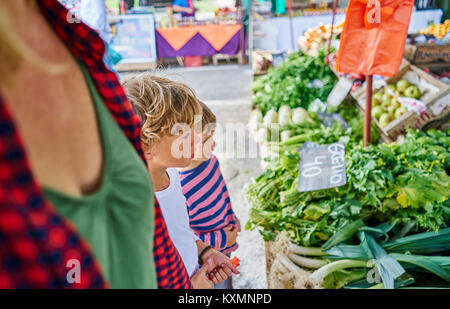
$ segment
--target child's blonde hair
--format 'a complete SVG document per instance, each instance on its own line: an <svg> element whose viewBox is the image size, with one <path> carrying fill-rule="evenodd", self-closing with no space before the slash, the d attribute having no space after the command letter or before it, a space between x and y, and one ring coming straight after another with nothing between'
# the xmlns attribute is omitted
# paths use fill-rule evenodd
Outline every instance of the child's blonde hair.
<svg viewBox="0 0 450 309"><path fill-rule="evenodd" d="M161 77L156 76L149 73L144 73L125 80L122 84L130 102L131 103L141 122L141 139L144 144L151 147L158 142L161 137L171 134L174 127L177 123L185 123L192 127L194 125L195 115L201 115L201 108L199 100L196 97L193 89L182 83L177 82Z"/></svg>
<svg viewBox="0 0 450 309"><path fill-rule="evenodd" d="M204 128L208 125L216 124L216 116L206 104L202 102L200 102L202 110L202 124Z"/></svg>

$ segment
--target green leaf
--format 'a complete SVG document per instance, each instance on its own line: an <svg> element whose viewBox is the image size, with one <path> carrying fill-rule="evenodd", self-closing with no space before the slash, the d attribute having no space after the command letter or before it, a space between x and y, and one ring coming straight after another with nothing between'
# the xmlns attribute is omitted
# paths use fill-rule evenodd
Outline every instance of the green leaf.
<svg viewBox="0 0 450 309"><path fill-rule="evenodd" d="M449 282L450 282L450 271L442 267L437 263L434 262L430 257L424 256L410 255L393 253L389 255L398 261L406 263L410 263L425 269L432 273Z"/></svg>
<svg viewBox="0 0 450 309"><path fill-rule="evenodd" d="M334 234L322 247L325 250L330 248L350 238L363 226L364 226L364 222L363 219L359 219L347 225L343 228Z"/></svg>
<svg viewBox="0 0 450 309"><path fill-rule="evenodd" d="M377 243L373 237L365 232L361 232L360 235L362 246L366 252L369 256L373 256L384 285L388 289L393 289L395 279L401 276L405 271L403 267L393 257L389 256L383 248Z"/></svg>
<svg viewBox="0 0 450 309"><path fill-rule="evenodd" d="M450 228L446 228L440 230L436 232L427 232L406 236L390 242L383 244L383 248L389 252L396 253L403 253L408 252L415 253L419 253L423 254L432 253L444 252L450 250Z"/></svg>

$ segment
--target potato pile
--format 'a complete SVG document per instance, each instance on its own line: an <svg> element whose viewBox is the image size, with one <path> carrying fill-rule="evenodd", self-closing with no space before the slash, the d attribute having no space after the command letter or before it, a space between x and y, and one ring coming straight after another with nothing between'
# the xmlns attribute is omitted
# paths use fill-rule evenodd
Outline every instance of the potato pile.
<svg viewBox="0 0 450 309"><path fill-rule="evenodd" d="M384 90L381 90L374 94L372 98L372 116L378 120L381 127L385 127L394 120L404 115L408 110L405 106L401 105L398 100L398 97L408 97L418 99L422 96L422 94L418 87L414 85L407 80L400 80L395 84L389 84L388 86L392 91L395 94L393 95Z"/></svg>

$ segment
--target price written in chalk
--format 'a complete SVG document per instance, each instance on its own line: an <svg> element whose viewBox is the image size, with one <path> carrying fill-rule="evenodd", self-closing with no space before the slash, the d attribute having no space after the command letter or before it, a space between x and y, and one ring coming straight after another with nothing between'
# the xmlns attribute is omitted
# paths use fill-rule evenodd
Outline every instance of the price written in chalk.
<svg viewBox="0 0 450 309"><path fill-rule="evenodd" d="M345 148L343 143L335 143L334 144L311 147L305 147L300 149L299 175L298 190L300 192L306 192L338 187L346 184L345 153Z"/></svg>

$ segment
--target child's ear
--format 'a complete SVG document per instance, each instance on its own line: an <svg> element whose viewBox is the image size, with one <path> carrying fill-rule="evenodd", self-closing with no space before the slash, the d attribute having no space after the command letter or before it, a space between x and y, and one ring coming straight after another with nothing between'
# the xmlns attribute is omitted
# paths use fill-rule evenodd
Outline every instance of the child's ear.
<svg viewBox="0 0 450 309"><path fill-rule="evenodd" d="M153 158L154 157L152 153L148 152L146 152L145 151L144 156L147 161L151 161Z"/></svg>
<svg viewBox="0 0 450 309"><path fill-rule="evenodd" d="M148 160L152 160L154 156L154 152L152 148L153 147L146 146L148 145L143 145L143 150L145 159Z"/></svg>

